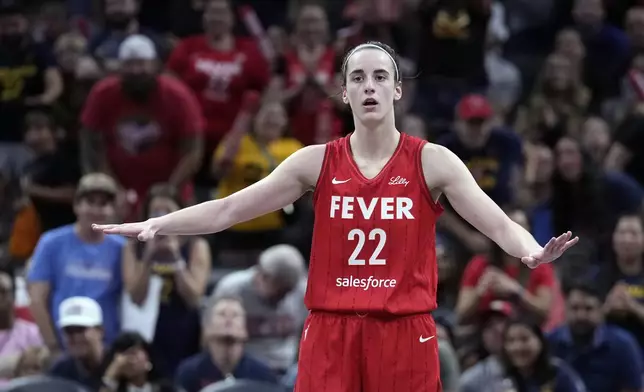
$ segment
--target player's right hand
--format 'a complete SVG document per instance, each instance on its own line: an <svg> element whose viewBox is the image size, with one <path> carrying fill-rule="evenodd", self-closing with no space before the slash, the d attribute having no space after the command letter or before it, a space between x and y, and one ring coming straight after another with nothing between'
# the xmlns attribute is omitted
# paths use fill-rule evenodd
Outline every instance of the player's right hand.
<svg viewBox="0 0 644 392"><path fill-rule="evenodd" d="M92 227L93 230L102 232L106 234L115 234L130 237L135 237L140 241L147 241L153 239L158 231L158 227L149 220L141 222L122 224L113 224L103 225L93 224Z"/></svg>

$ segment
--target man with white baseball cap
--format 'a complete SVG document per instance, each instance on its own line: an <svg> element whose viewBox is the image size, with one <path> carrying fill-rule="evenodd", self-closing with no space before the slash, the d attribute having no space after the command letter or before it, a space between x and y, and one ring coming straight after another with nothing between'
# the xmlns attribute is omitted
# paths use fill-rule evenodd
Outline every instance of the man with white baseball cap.
<svg viewBox="0 0 644 392"><path fill-rule="evenodd" d="M67 353L58 360L50 370L50 375L74 381L86 386L92 390L98 390L101 386L101 372L100 367L102 363L104 350L103 341L103 315L100 305L94 300L88 297L71 297L62 301L59 307L59 314L58 325L61 329L63 338Z"/></svg>

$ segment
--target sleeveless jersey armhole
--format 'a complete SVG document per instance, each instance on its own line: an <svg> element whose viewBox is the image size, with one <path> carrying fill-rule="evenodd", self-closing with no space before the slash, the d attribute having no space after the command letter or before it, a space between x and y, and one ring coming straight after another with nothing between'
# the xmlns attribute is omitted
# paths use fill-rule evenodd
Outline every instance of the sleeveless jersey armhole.
<svg viewBox="0 0 644 392"><path fill-rule="evenodd" d="M331 143L327 143L325 146L325 151L321 168L313 193L313 205L316 206L319 195L318 190L322 181L326 174L327 170L328 163L331 147Z"/></svg>
<svg viewBox="0 0 644 392"><path fill-rule="evenodd" d="M417 158L416 157L417 165L417 169L419 178L423 180L422 192L426 198L428 202L436 214L438 215L442 213L444 209L440 202L440 201L433 199L431 192L425 180L423 167L422 162L422 151L424 146L429 142L425 141L419 144L416 152Z"/></svg>

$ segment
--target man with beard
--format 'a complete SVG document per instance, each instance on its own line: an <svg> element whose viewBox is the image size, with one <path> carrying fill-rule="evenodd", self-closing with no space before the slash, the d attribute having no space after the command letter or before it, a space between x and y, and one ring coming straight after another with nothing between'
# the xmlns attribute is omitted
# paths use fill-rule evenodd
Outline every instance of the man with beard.
<svg viewBox="0 0 644 392"><path fill-rule="evenodd" d="M188 196L190 179L200 163L202 152L202 136L204 121L195 97L180 81L169 76L159 75L156 50L151 40L143 35L133 35L126 39L119 49L120 73L103 79L92 88L82 113L81 152L83 168L86 172L99 171L112 174L125 189L134 191L138 200L142 200L152 185L163 182L184 190L183 196Z"/></svg>
<svg viewBox="0 0 644 392"><path fill-rule="evenodd" d="M46 46L34 42L30 36L29 23L20 5L17 0L8 0L0 3L0 122L2 126L0 130L0 144L10 143L15 144L22 142L23 118L30 107L45 107L50 105L58 99L64 89L61 74L57 69L55 59ZM10 154L10 151L2 151L0 155Z"/></svg>
<svg viewBox="0 0 644 392"><path fill-rule="evenodd" d="M591 284L579 283L570 287L567 293L567 324L553 331L549 338L553 355L566 361L580 376L586 385L589 392L604 392L608 391L623 392L638 392L643 389L642 375L644 371L640 349L635 339L626 331L605 325L601 307L603 302L598 292Z"/></svg>

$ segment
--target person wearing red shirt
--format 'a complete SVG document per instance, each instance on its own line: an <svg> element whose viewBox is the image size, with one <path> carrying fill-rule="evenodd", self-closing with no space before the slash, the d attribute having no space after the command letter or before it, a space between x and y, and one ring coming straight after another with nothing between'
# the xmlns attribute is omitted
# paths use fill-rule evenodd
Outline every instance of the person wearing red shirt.
<svg viewBox="0 0 644 392"><path fill-rule="evenodd" d="M461 285L456 307L457 317L461 323L475 320L475 316L479 316L483 310L488 309L493 300L503 300L511 302L519 314L532 319L539 323L544 323L548 317L559 286L553 269L550 264L544 264L534 269L528 269L522 266L520 260L506 254L499 248L495 246L489 257L481 255L475 256L468 264L463 274ZM509 211L508 216L524 228L529 229L526 214L520 210Z"/></svg>
<svg viewBox="0 0 644 392"><path fill-rule="evenodd" d="M103 171L111 174L123 188L136 192L137 200L142 200L151 186L157 183L167 182L176 187L184 187L184 196L188 197L190 181L200 162L203 151L202 135L204 123L196 98L181 82L170 76L156 74L157 58L154 45L148 37L134 34L124 41L119 50L121 65L120 74L103 79L92 88L80 118L83 125L81 153L85 172Z"/></svg>
<svg viewBox="0 0 644 392"><path fill-rule="evenodd" d="M179 42L171 54L167 64L168 70L188 85L197 97L206 120L205 145L207 151L213 151L224 136L230 130L243 102L244 93L249 90L263 91L270 81L270 66L252 39L236 38L232 33L234 18L232 7L229 0L209 0L204 8L203 21L205 34L187 38ZM195 182L202 184L210 184L210 156L204 158Z"/></svg>
<svg viewBox="0 0 644 392"><path fill-rule="evenodd" d="M276 73L271 87L278 90L281 98L289 110L292 135L305 145L324 143L340 135L342 126L339 118L335 116L332 97L336 97L336 103L341 104L339 97L340 86L337 82L335 68L337 60L334 48L327 44L329 33L326 11L321 6L310 4L302 7L298 15L295 32L295 45L284 54L277 62Z"/></svg>

